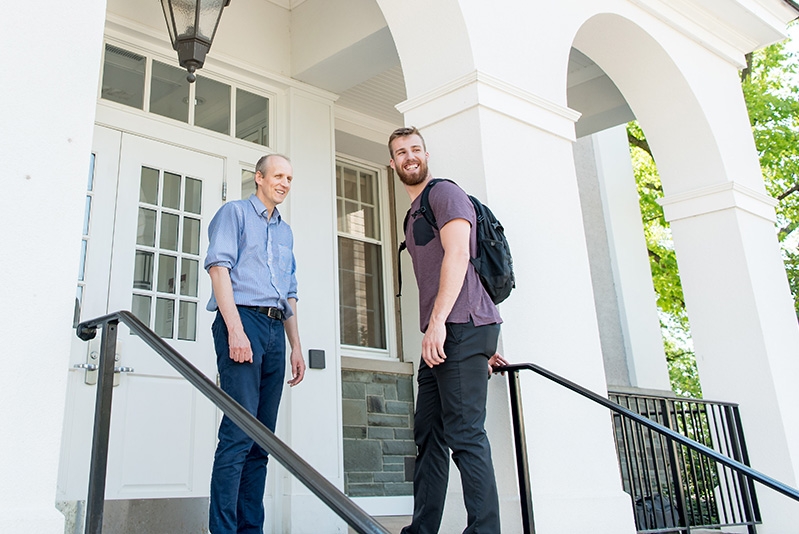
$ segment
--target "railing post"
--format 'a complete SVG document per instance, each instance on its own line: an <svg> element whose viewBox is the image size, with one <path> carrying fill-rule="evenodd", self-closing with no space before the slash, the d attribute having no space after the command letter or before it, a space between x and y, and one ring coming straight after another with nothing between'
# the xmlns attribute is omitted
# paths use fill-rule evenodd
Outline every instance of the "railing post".
<svg viewBox="0 0 799 534"><path fill-rule="evenodd" d="M85 534L101 534L102 530L108 452L115 359L118 324L118 320L111 320L103 325L97 384L92 446L86 513Z"/></svg>
<svg viewBox="0 0 799 534"><path fill-rule="evenodd" d="M535 534L532 500L528 463L526 439L524 424L519 377L519 369L508 371L509 388L516 454L517 472L518 474L523 531L526 534Z"/></svg>
<svg viewBox="0 0 799 534"><path fill-rule="evenodd" d="M685 494L685 487L680 467L680 460L681 454L680 445L672 440L667 440L669 462L671 467L675 487L674 489L677 506L679 526L687 527L689 533L691 525L688 520L687 506L688 506ZM677 431L676 424L676 406L673 400L663 399L665 415L664 420L664 426L672 430Z"/></svg>

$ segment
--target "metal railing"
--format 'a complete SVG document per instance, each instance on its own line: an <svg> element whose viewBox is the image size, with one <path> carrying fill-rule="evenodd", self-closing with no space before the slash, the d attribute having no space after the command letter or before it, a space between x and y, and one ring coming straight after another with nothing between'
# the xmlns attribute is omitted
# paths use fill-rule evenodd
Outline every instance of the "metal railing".
<svg viewBox="0 0 799 534"><path fill-rule="evenodd" d="M699 457L714 461L731 470L751 487L752 481L758 482L794 500L799 502L799 491L705 445L682 435L678 432L630 410L535 364L526 363L497 367L494 372L508 372L510 400L514 430L523 530L525 534L535 534L532 498L528 466L519 372L523 370L530 370L590 400L607 408L627 420L632 421L662 436L669 444L678 444ZM665 532L686 531L686 529L665 528L650 531Z"/></svg>
<svg viewBox="0 0 799 534"><path fill-rule="evenodd" d="M127 311L120 311L80 323L76 332L80 339L87 341L95 337L97 328L102 328L102 337L99 361L91 460L86 512L85 534L100 534L102 530L107 461L112 399L112 393L118 324L122 322L126 325L191 384L216 405L250 437L263 448L359 534L390 534L387 530L359 507L228 395L131 313Z"/></svg>
<svg viewBox="0 0 799 534"><path fill-rule="evenodd" d="M623 488L633 499L637 532L689 532L693 529L744 526L753 534L761 518L752 481L724 466L720 466L706 457L614 413L613 423ZM744 464L749 465L738 405L693 399L611 392L608 398L618 404Z"/></svg>

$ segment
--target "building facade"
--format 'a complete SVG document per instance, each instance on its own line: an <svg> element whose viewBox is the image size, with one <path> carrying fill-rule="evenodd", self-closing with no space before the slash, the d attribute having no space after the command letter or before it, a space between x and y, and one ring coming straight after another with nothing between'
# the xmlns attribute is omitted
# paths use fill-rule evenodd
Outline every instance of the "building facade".
<svg viewBox="0 0 799 534"><path fill-rule="evenodd" d="M503 305L502 353L513 362L532 361L600 394L613 387L668 391L669 385L624 131L619 127L635 117L648 136L663 181L665 214L672 228L704 393L708 398L740 403L752 466L794 487L799 479L799 331L775 233L774 201L765 192L738 77L746 53L783 38L786 23L799 14L784 0L569 0L550 2L439 0L233 0L225 10L207 62L191 86L177 65L158 1L89 0L79 6L36 0L19 4L0 19L4 47L1 146L7 190L0 203L6 229L2 319L7 368L0 379L0 402L5 428L0 445L0 531L61 533L78 517L85 496L94 392L91 374L74 366L91 361L98 346L76 339L74 322L129 308L208 375L216 376L206 303L211 284L200 266L207 246L207 223L221 203L250 194L255 161L265 153L284 153L292 159L296 178L282 212L293 228L300 286L299 320L304 349L323 351L325 366L309 370L302 385L285 391L276 433L307 461L374 515L410 514L412 372L419 361L417 297L408 257L397 265L394 250L408 198L389 173L386 140L398 126L415 125L425 133L433 174L454 178L498 213L512 245L518 287ZM107 495L116 515L196 517L205 506L218 412L132 335L121 330L117 357L124 368L115 391ZM531 375L522 378L537 532L635 532L630 496L622 491L608 413ZM347 532L347 526L274 461L268 478L267 532ZM521 525L506 385L491 380L488 427L496 461L504 530L516 533ZM798 505L766 490L759 493L764 533L791 532ZM453 470L443 532L457 532L464 519L457 470ZM402 298L395 298L398 270L405 272Z"/></svg>

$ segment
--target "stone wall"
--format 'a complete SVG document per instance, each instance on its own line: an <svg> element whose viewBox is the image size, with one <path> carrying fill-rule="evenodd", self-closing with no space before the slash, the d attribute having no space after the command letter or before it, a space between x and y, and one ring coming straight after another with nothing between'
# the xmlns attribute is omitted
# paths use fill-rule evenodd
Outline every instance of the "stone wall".
<svg viewBox="0 0 799 534"><path fill-rule="evenodd" d="M342 386L345 493L352 497L412 495L413 468L416 451L413 435L413 395L412 374L342 368Z"/></svg>

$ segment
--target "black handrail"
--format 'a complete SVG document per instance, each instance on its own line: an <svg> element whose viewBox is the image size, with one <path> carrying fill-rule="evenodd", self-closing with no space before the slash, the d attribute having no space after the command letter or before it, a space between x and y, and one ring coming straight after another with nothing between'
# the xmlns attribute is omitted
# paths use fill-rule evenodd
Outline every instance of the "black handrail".
<svg viewBox="0 0 799 534"><path fill-rule="evenodd" d="M532 521L532 500L526 456L526 445L518 440L517 424L523 437L523 420L515 421L521 414L521 397L518 382L518 373L522 370L530 370L623 416L649 428L671 440L698 452L734 470L750 480L754 480L794 500L799 501L799 490L791 487L722 454L649 419L627 409L575 383L532 363L522 363L493 368L495 373L508 372L512 412L514 419L514 433L517 437L516 446L523 525L525 534L534 534L535 530ZM524 448L524 464L520 460L520 448Z"/></svg>
<svg viewBox="0 0 799 534"><path fill-rule="evenodd" d="M103 328L102 342L99 363L91 462L87 501L86 534L101 534L102 524L110 422L117 326L120 321L125 324L189 382L218 407L249 436L269 453L359 534L390 534L386 529L354 503L349 498L279 439L266 427L130 312L123 310L80 323L76 332L79 338L85 341L95 338L97 327Z"/></svg>

